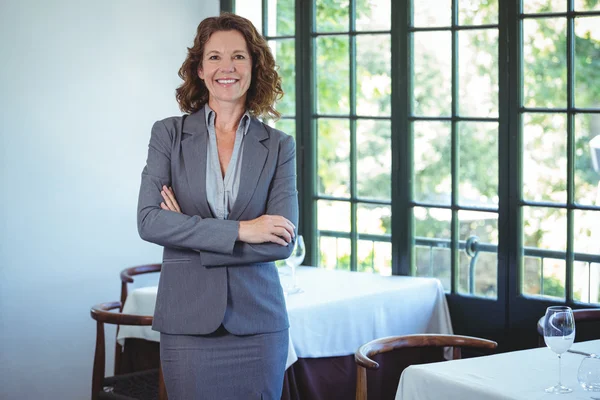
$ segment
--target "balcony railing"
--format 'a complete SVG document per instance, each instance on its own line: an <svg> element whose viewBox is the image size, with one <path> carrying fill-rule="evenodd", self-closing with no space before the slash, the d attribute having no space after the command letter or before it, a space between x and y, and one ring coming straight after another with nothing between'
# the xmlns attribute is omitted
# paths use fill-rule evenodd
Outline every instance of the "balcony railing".
<svg viewBox="0 0 600 400"><path fill-rule="evenodd" d="M465 252L470 258L468 276L469 274L468 289L468 294L475 295L477 261L480 253L497 253L499 247L494 244L480 242L478 236L471 236L466 240L462 240L458 242L458 249ZM541 264L540 279L540 293L544 293L544 261L548 259L561 260L566 260L566 251L549 250L531 247L523 247L523 255L526 257L538 258ZM429 257L430 271L433 271L433 250L441 248L451 249L451 239L415 237L415 246L429 248ZM574 261L587 264L588 270L588 285L592 285L592 263L596 263L600 264L600 254L580 253L574 253L573 256ZM373 250L376 242L391 242L391 235L358 234L358 238L362 241L372 241ZM338 239L351 239L350 233L332 231L319 231L320 237L330 237ZM371 268L375 271L374 257L371 257ZM338 259L336 245L336 260ZM590 286L587 291L591 290Z"/></svg>

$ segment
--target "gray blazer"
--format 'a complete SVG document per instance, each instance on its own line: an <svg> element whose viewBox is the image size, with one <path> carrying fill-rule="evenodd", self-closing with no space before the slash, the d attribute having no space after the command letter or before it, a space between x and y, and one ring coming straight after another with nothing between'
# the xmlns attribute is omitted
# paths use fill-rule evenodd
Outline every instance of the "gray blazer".
<svg viewBox="0 0 600 400"><path fill-rule="evenodd" d="M153 329L168 334L207 334L216 330L221 324L232 334L251 334L273 332L288 328L287 312L277 270L273 261L287 258L291 253L293 242L286 247L274 243L252 244L237 241L239 221L251 220L264 214L284 216L297 226L298 206L296 185L295 146L293 138L252 118L243 144L244 150L238 195L227 220L215 219L208 205L206 193L206 160L208 137L204 109L188 116L168 118L155 123L152 129L146 165L142 173L138 207L138 230L142 239L164 247L162 268L154 317ZM162 198L160 192L163 185L172 186L182 214L160 209Z"/></svg>

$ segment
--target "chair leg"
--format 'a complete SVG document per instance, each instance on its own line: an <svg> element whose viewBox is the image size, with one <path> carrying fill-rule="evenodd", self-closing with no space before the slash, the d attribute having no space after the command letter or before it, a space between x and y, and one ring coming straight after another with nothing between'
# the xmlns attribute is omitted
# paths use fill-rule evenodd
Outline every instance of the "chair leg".
<svg viewBox="0 0 600 400"><path fill-rule="evenodd" d="M367 376L365 368L357 365L357 371L356 394L356 400L367 400Z"/></svg>
<svg viewBox="0 0 600 400"><path fill-rule="evenodd" d="M121 374L121 357L123 349L123 347L117 342L115 346L114 368L114 375L118 375ZM118 326L117 328L117 335L118 333Z"/></svg>
<svg viewBox="0 0 600 400"><path fill-rule="evenodd" d="M168 400L168 398L165 384L163 375L162 366L160 366L159 369L159 384L158 388L159 392L159 400Z"/></svg>
<svg viewBox="0 0 600 400"><path fill-rule="evenodd" d="M102 383L104 378L105 368L105 347L104 324L98 320L97 324L96 343L94 358L93 372L92 377L92 388L91 399L96 400L99 392L102 388Z"/></svg>

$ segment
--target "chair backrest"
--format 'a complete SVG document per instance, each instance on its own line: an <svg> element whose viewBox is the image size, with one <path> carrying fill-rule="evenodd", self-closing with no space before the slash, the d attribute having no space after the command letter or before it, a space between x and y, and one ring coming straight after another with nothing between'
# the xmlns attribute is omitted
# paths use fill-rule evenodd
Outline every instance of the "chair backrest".
<svg viewBox="0 0 600 400"><path fill-rule="evenodd" d="M123 305L119 302L109 302L107 303L101 303L93 306L90 311L91 317L97 322L96 341L92 379L92 399L95 400L102 387L105 371L105 339L104 324L146 326L152 325L153 316L144 316L125 314L118 312L110 312L113 310L121 310ZM166 399L166 392L162 375L162 369L159 369L159 399Z"/></svg>
<svg viewBox="0 0 600 400"><path fill-rule="evenodd" d="M135 266L123 269L120 274L121 284L121 308L124 304L128 294L128 284L134 282L134 276L151 273L157 272L161 271L162 264L149 264L145 265ZM122 308L119 310L122 311Z"/></svg>
<svg viewBox="0 0 600 400"><path fill-rule="evenodd" d="M415 334L417 335L394 336L376 339L361 346L355 353L355 360L357 367L356 400L367 400L367 369L372 370L376 370L380 367L379 363L372 359L376 355L392 352L398 353L402 350L415 349L439 349L440 355L445 347L453 347L453 359L461 359L461 348L469 348L485 350L489 351L497 348L497 343L489 340L473 337L457 335ZM443 357L440 356L438 360L433 360L429 354L426 359L415 358L413 353L410 364L416 364L435 361L442 361ZM397 387L402 369L396 369L392 387Z"/></svg>
<svg viewBox="0 0 600 400"><path fill-rule="evenodd" d="M600 308L593 309L583 309L573 310L573 314L576 325L576 341L589 340L600 338L600 327ZM539 335L539 347L545 347L543 327L545 315L538 319L537 326L537 331ZM584 329L588 327L588 324L590 329Z"/></svg>
<svg viewBox="0 0 600 400"><path fill-rule="evenodd" d="M120 303L119 312L122 312L122 308L128 296L128 284L134 282L134 277L138 275L159 272L161 271L162 264L147 264L143 265L135 266L123 269L120 273L121 286ZM123 350L121 345L116 341L115 348L115 354L114 371L115 375L119 375L122 372L121 367L122 362L121 357ZM118 333L118 325L117 327L117 335Z"/></svg>

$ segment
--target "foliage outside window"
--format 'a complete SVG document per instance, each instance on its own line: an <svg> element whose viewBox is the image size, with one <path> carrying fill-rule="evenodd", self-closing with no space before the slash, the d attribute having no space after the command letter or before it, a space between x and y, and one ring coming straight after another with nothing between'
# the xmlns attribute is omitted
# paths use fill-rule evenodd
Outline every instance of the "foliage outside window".
<svg viewBox="0 0 600 400"><path fill-rule="evenodd" d="M316 186L313 195L317 216L318 254L319 266L391 274L392 256L392 210L399 211L392 197L392 156L412 157L411 201L413 274L438 277L448 291L495 298L498 290L498 250L501 226L499 186L503 184L519 189L520 199L512 199L520 211L522 246L520 291L526 295L566 298L567 271L571 268L573 300L585 302L600 302L600 227L600 172L592 167L590 141L600 133L600 2L596 0L575 0L571 11L567 1L523 0L518 21L511 21L522 30L519 76L510 76L509 88L499 88L499 75L507 70L510 60L499 60L500 49L509 43L499 35L499 12L503 0L424 0L412 2L412 24L408 25L411 93L412 102L406 104L409 132L393 131L392 79L404 79L391 73L392 35L391 1L345 0L314 0L314 18L311 35L313 54L314 100L313 131L299 134L316 136ZM269 18L260 24L274 51L284 82L286 100L277 106L286 117L275 125L286 132L294 133L295 57L294 2L290 0L263 0ZM508 158L522 166L520 182L499 180L508 165L500 165L499 142L502 135L519 135L520 150ZM514 114L499 104L500 89L522 91L522 102ZM391 148L392 135L410 135L412 148ZM505 119L521 120L520 132L500 132L500 124ZM256 0L245 0L247 12L262 16L256 9ZM453 269L457 286L451 287ZM458 249L453 263L452 246ZM568 254L574 257L569 268Z"/></svg>

